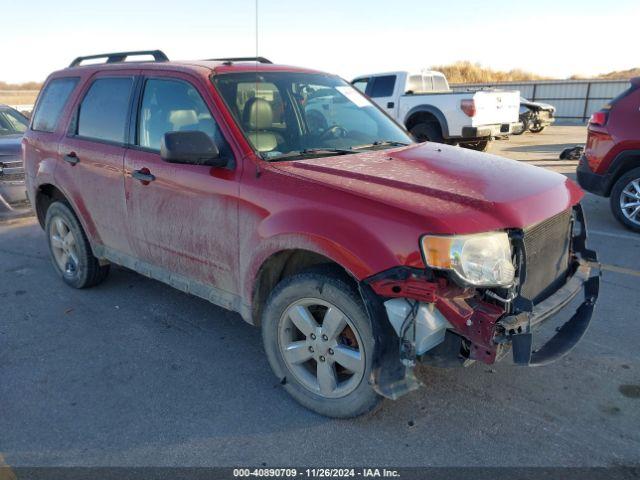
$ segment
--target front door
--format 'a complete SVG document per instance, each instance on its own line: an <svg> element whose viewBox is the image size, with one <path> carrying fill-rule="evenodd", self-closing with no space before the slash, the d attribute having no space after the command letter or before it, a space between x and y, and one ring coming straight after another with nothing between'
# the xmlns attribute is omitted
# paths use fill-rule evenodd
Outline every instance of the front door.
<svg viewBox="0 0 640 480"><path fill-rule="evenodd" d="M386 112L394 119L398 107L396 98L400 95L395 95L396 87L396 75L383 75L381 76L373 77L369 80L366 91L366 94L382 108Z"/></svg>
<svg viewBox="0 0 640 480"><path fill-rule="evenodd" d="M238 170L233 168L215 168L203 165L174 164L163 161L159 155L162 138L166 132L200 130L208 134L217 144L223 156L232 158L232 153L202 95L194 85L177 73L172 76L143 78L141 95L135 121L136 129L134 145L125 154L125 178L126 198L131 238L136 258L146 263L146 268L156 269L150 275L174 283L194 280L195 284L186 287L190 292L207 285L232 294L238 293ZM193 292L203 296L203 291Z"/></svg>

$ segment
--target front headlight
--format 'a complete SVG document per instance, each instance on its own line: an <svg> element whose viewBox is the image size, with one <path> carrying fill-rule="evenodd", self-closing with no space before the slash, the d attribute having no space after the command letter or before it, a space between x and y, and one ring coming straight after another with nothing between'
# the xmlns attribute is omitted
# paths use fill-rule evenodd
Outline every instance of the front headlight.
<svg viewBox="0 0 640 480"><path fill-rule="evenodd" d="M512 285L515 271L512 260L511 246L506 232L491 232L486 233L467 235L441 236L437 235L424 235L421 240L421 247L427 265L433 269L452 270L464 283L476 286L491 287L506 287Z"/></svg>

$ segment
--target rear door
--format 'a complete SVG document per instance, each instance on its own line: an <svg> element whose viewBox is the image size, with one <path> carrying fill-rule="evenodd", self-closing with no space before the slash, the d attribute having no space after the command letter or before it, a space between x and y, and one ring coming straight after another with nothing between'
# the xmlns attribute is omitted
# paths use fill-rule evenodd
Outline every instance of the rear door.
<svg viewBox="0 0 640 480"><path fill-rule="evenodd" d="M152 267L159 267L155 273L162 277L169 274L168 283L192 280L218 289L216 303L224 303L224 292L236 293L238 286L238 211L239 169L233 168L234 157L214 115L205 101L209 94L186 74L163 72L142 78L132 131L132 144L125 156L127 209L132 242L136 258ZM213 138L220 150L222 156L229 159L229 168L169 163L162 160L159 153L162 138L166 132L202 130ZM199 287L188 285L189 290Z"/></svg>
<svg viewBox="0 0 640 480"><path fill-rule="evenodd" d="M128 125L132 97L137 72L127 71L98 72L86 83L78 101L67 132L59 144L59 155L61 159L55 173L57 182L65 187L74 200L78 213L82 216L93 239L97 243L127 254L131 253L127 232L128 228L124 189L124 158L125 146L128 140Z"/></svg>

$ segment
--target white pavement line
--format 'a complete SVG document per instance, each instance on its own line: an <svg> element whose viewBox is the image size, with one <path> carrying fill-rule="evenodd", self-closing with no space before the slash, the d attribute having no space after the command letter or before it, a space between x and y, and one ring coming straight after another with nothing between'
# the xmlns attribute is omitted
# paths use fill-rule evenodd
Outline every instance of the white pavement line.
<svg viewBox="0 0 640 480"><path fill-rule="evenodd" d="M589 234L605 236L615 238L619 238L623 239L630 240L640 241L640 235L636 235L620 233L609 232L591 229L587 229L587 233Z"/></svg>

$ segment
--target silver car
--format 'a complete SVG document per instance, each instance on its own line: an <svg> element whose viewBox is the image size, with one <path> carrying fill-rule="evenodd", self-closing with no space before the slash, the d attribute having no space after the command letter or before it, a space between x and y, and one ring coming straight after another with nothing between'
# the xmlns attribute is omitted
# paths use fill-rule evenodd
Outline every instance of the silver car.
<svg viewBox="0 0 640 480"><path fill-rule="evenodd" d="M25 188L23 163L21 157L21 139L28 126L29 120L18 111L5 105L0 105L0 218L25 214L30 212Z"/></svg>

